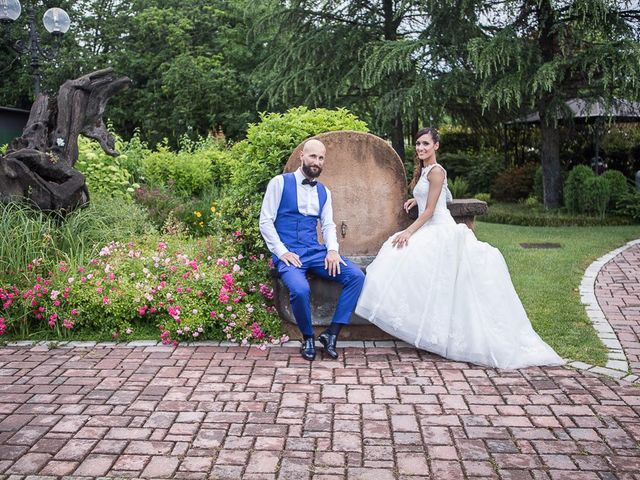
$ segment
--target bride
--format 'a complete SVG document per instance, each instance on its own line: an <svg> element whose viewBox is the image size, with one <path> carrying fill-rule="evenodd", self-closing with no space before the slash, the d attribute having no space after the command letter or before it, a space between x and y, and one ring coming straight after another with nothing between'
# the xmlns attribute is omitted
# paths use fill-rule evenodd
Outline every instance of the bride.
<svg viewBox="0 0 640 480"><path fill-rule="evenodd" d="M416 169L412 183L414 197L403 205L407 212L417 203L419 216L407 229L394 235L385 242L375 260L368 266L364 288L354 311L390 334L408 343L450 359L499 368L520 368L536 365L560 365L565 363L534 331L512 284L506 264L500 252L489 244L479 241L465 224L456 224L446 207L447 185L446 170L435 160L440 138L434 128L424 128L416 134Z"/></svg>

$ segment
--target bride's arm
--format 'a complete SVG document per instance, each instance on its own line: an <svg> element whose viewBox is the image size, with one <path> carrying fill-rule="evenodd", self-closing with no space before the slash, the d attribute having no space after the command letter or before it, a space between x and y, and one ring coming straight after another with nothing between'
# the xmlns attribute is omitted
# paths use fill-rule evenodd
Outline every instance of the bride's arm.
<svg viewBox="0 0 640 480"><path fill-rule="evenodd" d="M405 245L410 237L432 217L438 200L444 184L445 174L441 168L433 168L428 174L429 188L426 207L423 213L406 229L395 237L391 244L394 246L401 247Z"/></svg>

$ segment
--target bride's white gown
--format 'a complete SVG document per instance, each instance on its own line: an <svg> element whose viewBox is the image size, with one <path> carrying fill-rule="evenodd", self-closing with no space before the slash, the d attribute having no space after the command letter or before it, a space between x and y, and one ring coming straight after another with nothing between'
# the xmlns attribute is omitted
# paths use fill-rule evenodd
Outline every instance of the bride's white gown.
<svg viewBox="0 0 640 480"><path fill-rule="evenodd" d="M375 260L368 266L364 287L355 311L388 333L419 348L438 354L446 358L500 368L520 368L536 365L559 365L565 362L538 335L533 329L511 281L507 266L500 252L485 242L478 241L472 231L464 224L456 224L446 206L446 179L433 215L409 240L408 245L402 248L395 248L390 244L395 235L385 242ZM420 214L425 210L429 185L427 176L433 165L425 168L413 192Z"/></svg>

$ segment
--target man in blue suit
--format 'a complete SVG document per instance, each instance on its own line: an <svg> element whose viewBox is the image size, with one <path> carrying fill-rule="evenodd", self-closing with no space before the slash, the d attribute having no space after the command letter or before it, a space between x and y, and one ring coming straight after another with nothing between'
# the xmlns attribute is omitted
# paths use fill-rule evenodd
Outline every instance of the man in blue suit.
<svg viewBox="0 0 640 480"><path fill-rule="evenodd" d="M358 266L340 257L335 224L333 220L331 192L317 180L321 173L325 159L326 149L322 142L312 139L304 144L301 154L301 167L294 172L276 176L269 182L263 201L260 217L260 231L273 257L274 264L282 280L289 290L292 309L298 326L303 336L302 357L310 361L316 359L315 341L311 318L310 288L306 275L307 269L320 277L341 283L343 287L331 325L318 337L326 352L331 358L337 359L336 343L341 327L348 323L364 284L364 275ZM317 237L317 224L319 220L325 244L320 244Z"/></svg>

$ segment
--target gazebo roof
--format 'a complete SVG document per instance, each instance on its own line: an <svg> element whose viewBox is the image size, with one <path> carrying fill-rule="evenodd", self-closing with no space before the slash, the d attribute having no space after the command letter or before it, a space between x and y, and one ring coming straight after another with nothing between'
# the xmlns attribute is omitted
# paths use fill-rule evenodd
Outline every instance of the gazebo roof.
<svg viewBox="0 0 640 480"><path fill-rule="evenodd" d="M589 119L604 118L613 118L618 121L623 122L640 122L640 102L635 102L624 100L613 100L609 105L600 100L591 100L575 98L566 102L566 106L575 120L588 121ZM509 124L531 124L540 122L540 117L538 111L506 123ZM563 116L562 112L559 117Z"/></svg>

